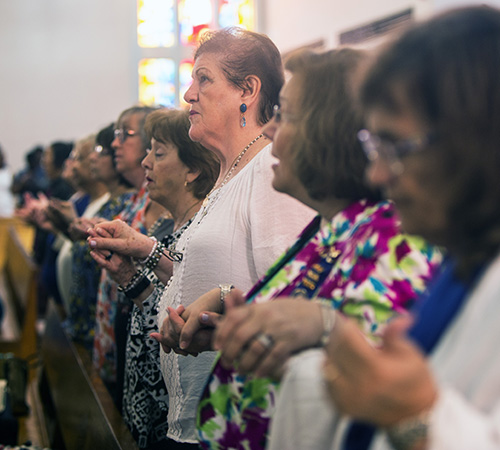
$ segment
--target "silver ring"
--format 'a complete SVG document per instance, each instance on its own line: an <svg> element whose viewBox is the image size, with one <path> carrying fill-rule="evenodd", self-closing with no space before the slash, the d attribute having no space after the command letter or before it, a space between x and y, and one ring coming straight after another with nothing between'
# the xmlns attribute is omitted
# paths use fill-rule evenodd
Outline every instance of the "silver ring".
<svg viewBox="0 0 500 450"><path fill-rule="evenodd" d="M260 343L266 350L269 350L274 344L274 340L272 336L268 334L261 333L256 337L256 341Z"/></svg>

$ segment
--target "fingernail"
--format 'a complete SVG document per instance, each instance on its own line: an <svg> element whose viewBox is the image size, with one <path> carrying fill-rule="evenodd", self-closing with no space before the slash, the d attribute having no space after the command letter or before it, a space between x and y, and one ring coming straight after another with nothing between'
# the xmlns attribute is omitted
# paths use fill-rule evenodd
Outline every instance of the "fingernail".
<svg viewBox="0 0 500 450"><path fill-rule="evenodd" d="M91 240L89 241L89 245L91 248L95 248L96 246L96 242L95 240Z"/></svg>
<svg viewBox="0 0 500 450"><path fill-rule="evenodd" d="M201 321L203 322L207 322L209 318L208 314L207 313L203 313L201 316Z"/></svg>
<svg viewBox="0 0 500 450"><path fill-rule="evenodd" d="M185 350L187 346L187 342L183 341L181 341L179 345L179 348L183 350Z"/></svg>

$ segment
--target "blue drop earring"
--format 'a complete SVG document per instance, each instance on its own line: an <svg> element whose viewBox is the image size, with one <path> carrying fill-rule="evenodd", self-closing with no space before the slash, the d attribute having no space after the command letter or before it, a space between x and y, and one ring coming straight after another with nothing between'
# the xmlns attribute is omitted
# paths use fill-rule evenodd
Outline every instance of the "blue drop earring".
<svg viewBox="0 0 500 450"><path fill-rule="evenodd" d="M244 103L243 102L240 106L240 110L241 114L240 123L241 127L245 127L246 125L246 119L244 114L247 110L247 105Z"/></svg>

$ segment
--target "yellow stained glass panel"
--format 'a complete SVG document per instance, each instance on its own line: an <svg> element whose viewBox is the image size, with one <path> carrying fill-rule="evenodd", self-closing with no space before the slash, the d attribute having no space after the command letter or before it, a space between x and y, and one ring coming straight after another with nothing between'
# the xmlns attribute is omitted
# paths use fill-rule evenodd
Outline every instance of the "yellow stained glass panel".
<svg viewBox="0 0 500 450"><path fill-rule="evenodd" d="M150 58L139 61L139 101L144 104L149 105L175 106L175 75L176 67L175 63L172 59L162 58Z"/></svg>
<svg viewBox="0 0 500 450"><path fill-rule="evenodd" d="M210 28L212 21L212 0L179 0L178 7L178 15L180 34L180 42L184 45L189 45L196 44L202 34Z"/></svg>
<svg viewBox="0 0 500 450"><path fill-rule="evenodd" d="M187 104L183 98L185 93L190 86L192 82L192 70L194 63L192 60L182 60L179 66L179 81L180 85L179 100L179 104L182 106L186 106Z"/></svg>
<svg viewBox="0 0 500 450"><path fill-rule="evenodd" d="M255 30L255 6L253 0L220 0L219 7L219 26L222 28L230 26L239 26L248 30Z"/></svg>

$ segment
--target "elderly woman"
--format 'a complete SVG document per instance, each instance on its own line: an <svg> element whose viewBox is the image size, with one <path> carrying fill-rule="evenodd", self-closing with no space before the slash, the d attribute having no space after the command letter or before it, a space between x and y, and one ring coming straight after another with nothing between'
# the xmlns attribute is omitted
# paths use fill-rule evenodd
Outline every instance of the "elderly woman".
<svg viewBox="0 0 500 450"><path fill-rule="evenodd" d="M185 99L190 105L190 137L214 153L220 159L221 169L217 182L205 199L193 222L176 243L172 277L161 299L159 318L161 325L168 314L180 313L193 301L209 290L222 284L233 283L246 290L252 286L312 217L312 211L296 201L271 189L272 165L271 145L262 133L264 124L270 119L284 79L280 55L274 44L264 35L239 29L225 29L206 35L196 51L192 85L185 94ZM162 369L169 393L169 425L168 436L182 446L197 448L198 441L195 428L196 408L215 356L214 352L206 352L195 358L182 356L171 352L161 354ZM151 241L116 239L118 246L128 246L133 257L146 258L153 248ZM109 243L97 238L89 243L97 248L105 248ZM158 267L168 275L169 261L163 256Z"/></svg>
<svg viewBox="0 0 500 450"><path fill-rule="evenodd" d="M156 276L152 276L153 285L146 274L156 268L153 263L155 255L143 262L144 270L140 272L130 257L116 253L110 257L108 251L92 251L92 255L124 289L125 295L134 301L126 354L123 411L124 418L140 448L166 448L168 397L159 366L159 344L148 337L151 332L158 331L157 316L158 303L163 286ZM164 206L171 214L174 221L173 233L166 236L156 250L170 248L190 225L203 200L215 182L219 172L219 165L215 155L189 139L188 132L190 124L187 112L175 110L160 110L148 116L144 129L151 138L151 149L142 164L146 172L147 187L150 198ZM102 234L116 224L102 223L99 230ZM129 227L128 232L132 234L133 230Z"/></svg>
<svg viewBox="0 0 500 450"><path fill-rule="evenodd" d="M226 317L218 326L215 346L222 350L222 358L215 366L200 404L198 423L203 448L264 448L278 383L261 377L268 374L278 375L288 357L299 349L318 345L331 328L332 308L339 308L346 314L357 318L366 333L372 337L395 311L403 311L424 288L440 258L423 240L401 234L399 222L392 203L382 200L379 193L366 184L363 176L367 160L356 138L356 132L363 124L349 96L349 80L363 58L361 53L347 49L323 54L301 53L288 60L286 66L293 75L280 94L280 107L276 107L274 120L263 131L273 142L273 153L279 160L274 166L273 186L316 210L319 214L305 229L298 240L268 271L246 296L249 305L227 312ZM187 308L189 319L181 334L182 346L188 349L199 318L206 324L215 318L202 309L221 312L219 293L214 289ZM299 297L269 302L281 296ZM245 376L249 372L255 372L257 376Z"/></svg>
<svg viewBox="0 0 500 450"><path fill-rule="evenodd" d="M327 437L309 448L446 449L492 449L500 446L500 360L498 356L500 304L499 259L500 241L499 174L500 168L500 34L500 11L485 7L474 7L449 12L414 27L383 51L365 76L360 93L361 101L367 112L369 130L359 134L371 161L367 176L374 185L382 187L398 206L404 227L449 249L450 260L417 311L409 337L404 333L410 322L403 317L388 326L380 347L376 350L366 344L352 324L342 322L333 332L329 346L326 376L332 398L341 416L318 398L295 416L311 438L326 433ZM293 428L294 421L286 410L302 399L296 394L292 403L285 397L302 388L308 391L312 382L305 369L296 367L290 375L283 396L283 415L290 419L275 429L275 449L283 448L284 437L299 440L299 445L285 448L300 448L300 438ZM331 428L319 429L308 415L314 413L318 417L326 414L331 417ZM373 424L372 429L350 422L346 416ZM377 428L379 432L371 442L371 435ZM365 446L354 444L362 438Z"/></svg>
<svg viewBox="0 0 500 450"><path fill-rule="evenodd" d="M114 151L110 144L114 138L114 125L112 123L98 132L91 152L76 155L73 170L76 179L86 178L88 184L95 185L101 183L106 186L107 193L101 206L97 202L93 208L91 202L82 217L73 220L69 227L69 233L73 241L71 252L72 263L70 267L71 273L67 275L70 281L70 288L69 303L67 307L67 329L74 339L82 342L91 349L93 344L94 337L95 315L98 287L101 271L95 261L90 257L86 240L88 228L103 220L111 220L120 213L133 195L128 182L117 172L114 160ZM82 175L83 171L88 172L88 177Z"/></svg>
<svg viewBox="0 0 500 450"><path fill-rule="evenodd" d="M150 200L145 185L145 173L141 163L150 144L144 129L145 120L156 108L141 106L135 106L122 111L115 125L114 138L111 145L114 150L114 159L117 172L130 183L135 191L133 196L122 211L117 217L140 233L154 235L160 239L171 231L173 222L165 208L158 203ZM116 405L120 410L123 387L123 376L125 360L125 350L128 334L128 325L133 304L126 296L119 292L117 286L106 271L102 271L97 300L95 333L93 351L93 362L114 398Z"/></svg>

